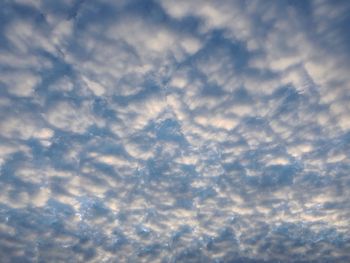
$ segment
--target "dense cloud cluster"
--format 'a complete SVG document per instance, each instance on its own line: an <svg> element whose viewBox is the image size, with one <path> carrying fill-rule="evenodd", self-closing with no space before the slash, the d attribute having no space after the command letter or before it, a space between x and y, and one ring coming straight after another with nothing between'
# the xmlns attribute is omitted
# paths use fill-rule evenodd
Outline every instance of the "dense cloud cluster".
<svg viewBox="0 0 350 263"><path fill-rule="evenodd" d="M0 5L0 262L264 262L350 262L350 74L350 15L350 2L325 0L306 1L290 0L273 1L245 0L169 0L165 1L113 0L4 0Z"/></svg>

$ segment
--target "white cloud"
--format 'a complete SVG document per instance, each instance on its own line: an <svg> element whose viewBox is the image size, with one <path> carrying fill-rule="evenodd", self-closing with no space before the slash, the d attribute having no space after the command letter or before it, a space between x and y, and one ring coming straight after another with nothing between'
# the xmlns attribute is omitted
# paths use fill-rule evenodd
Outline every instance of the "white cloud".
<svg viewBox="0 0 350 263"><path fill-rule="evenodd" d="M35 28L33 24L26 21L16 20L7 27L7 31L6 33L7 37L13 45L20 53L25 54L30 53L32 48L40 48L48 52L56 53L56 51L49 39L46 37L44 32L40 31L40 29Z"/></svg>
<svg viewBox="0 0 350 263"><path fill-rule="evenodd" d="M87 128L96 123L98 125L103 125L103 123L94 118L90 111L89 104L87 103L83 104L81 108L74 106L70 103L62 101L51 107L48 112L44 117L50 124L57 128L61 129L65 131L69 131L77 133L82 133L86 132Z"/></svg>
<svg viewBox="0 0 350 263"><path fill-rule="evenodd" d="M42 140L49 140L55 134L52 130L44 126L45 125L38 120L32 115L30 114L21 114L20 116L14 115L6 116L3 121L0 125L0 134L6 138L11 139L18 140L16 139L23 140L27 140L31 138Z"/></svg>
<svg viewBox="0 0 350 263"><path fill-rule="evenodd" d="M135 143L134 144L132 140L127 140L129 141L125 141L124 145L125 149L129 155L136 159L139 159L146 160L151 158L154 157L154 153L152 148L150 149L142 149L141 145L139 145ZM153 144L152 146L154 146Z"/></svg>
<svg viewBox="0 0 350 263"><path fill-rule="evenodd" d="M89 78L83 77L84 82L85 82L88 87L96 96L100 96L104 94L105 92L105 88L100 84L99 83L92 80L87 79Z"/></svg>
<svg viewBox="0 0 350 263"><path fill-rule="evenodd" d="M40 82L40 78L34 74L30 72L26 71L28 72L18 72L7 74L2 75L0 78L0 82L3 82L6 86L7 89L9 93L15 95L15 96L24 97L32 96L34 93L36 87Z"/></svg>
<svg viewBox="0 0 350 263"><path fill-rule="evenodd" d="M64 1L55 3L16 0L16 4L28 9L25 18L19 17L15 5L6 9L14 19L4 18L4 46L0 47L1 84L4 88L0 100L0 184L3 190L0 196L1 212L6 232L11 224L18 229L16 254L28 256L28 261L61 261L43 256L43 248L34 242L45 231L50 234L44 239L66 259L78 261L114 261L116 253L120 261L180 261L191 255L198 261L231 261L230 252L238 259L243 258L288 261L290 257L300 261L312 261L311 253L317 248L319 258L333 262L346 253L349 228L346 220L349 214L346 204L349 197L345 189L349 162L347 146L350 127L348 51L339 25L347 14L343 4L331 4L326 1L310 1L312 13L292 1L273 3L250 1L244 3L228 1L166 1L147 3L147 12L133 2L104 0L97 2ZM35 259L21 249L34 246ZM59 239L55 230L64 229ZM309 33L310 22L314 31Z"/></svg>
<svg viewBox="0 0 350 263"><path fill-rule="evenodd" d="M196 118L195 116L196 123L197 122L202 125L208 127L208 126L212 126L213 128L217 128L221 129L230 130L236 127L238 123L238 122L236 119L232 118L228 118L217 116L210 116L212 117L204 116L197 116Z"/></svg>
<svg viewBox="0 0 350 263"><path fill-rule="evenodd" d="M30 148L24 145L13 143L1 143L0 146L0 170L2 166L2 165L6 163L6 161L10 158L12 154L14 154L18 152L24 153L24 154L29 156L30 154Z"/></svg>

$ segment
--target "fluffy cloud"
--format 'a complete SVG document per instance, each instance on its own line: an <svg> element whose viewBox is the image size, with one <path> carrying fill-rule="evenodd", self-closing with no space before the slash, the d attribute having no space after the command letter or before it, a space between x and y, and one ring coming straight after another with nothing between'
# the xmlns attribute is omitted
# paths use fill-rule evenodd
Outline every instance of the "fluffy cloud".
<svg viewBox="0 0 350 263"><path fill-rule="evenodd" d="M4 262L70 261L75 262L234 262L349 262L349 199L348 186L350 126L349 34L347 29L350 5L344 1L201 1L60 1L18 1L5 1L0 13L2 24L0 28L0 183L0 255Z"/></svg>

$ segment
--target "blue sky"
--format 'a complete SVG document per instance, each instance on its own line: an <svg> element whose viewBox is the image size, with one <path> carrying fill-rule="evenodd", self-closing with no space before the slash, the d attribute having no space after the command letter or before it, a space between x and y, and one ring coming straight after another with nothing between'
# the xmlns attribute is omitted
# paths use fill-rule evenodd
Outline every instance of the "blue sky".
<svg viewBox="0 0 350 263"><path fill-rule="evenodd" d="M350 2L323 0L239 1L173 0L159 1L3 0L0 5L0 257L2 262L281 262L350 262L350 176L350 30Z"/></svg>

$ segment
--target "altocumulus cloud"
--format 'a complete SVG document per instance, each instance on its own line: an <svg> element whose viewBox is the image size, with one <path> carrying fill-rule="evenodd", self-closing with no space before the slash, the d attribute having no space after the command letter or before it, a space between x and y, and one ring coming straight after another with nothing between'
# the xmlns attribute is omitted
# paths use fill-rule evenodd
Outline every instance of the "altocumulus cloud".
<svg viewBox="0 0 350 263"><path fill-rule="evenodd" d="M177 0L159 1L3 0L0 6L0 262L340 262L350 262L350 176L350 45L350 3L346 1L302 1L292 0L270 1L235 1Z"/></svg>

